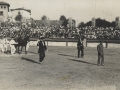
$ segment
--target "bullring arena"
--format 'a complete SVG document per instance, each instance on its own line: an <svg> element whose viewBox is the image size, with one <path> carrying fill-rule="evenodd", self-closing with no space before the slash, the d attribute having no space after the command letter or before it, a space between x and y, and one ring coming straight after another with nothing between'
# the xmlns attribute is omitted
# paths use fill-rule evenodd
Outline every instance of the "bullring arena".
<svg viewBox="0 0 120 90"><path fill-rule="evenodd" d="M46 51L46 56L42 64L39 63L39 57L37 51L38 49L36 45L31 45L28 51L28 54L25 54L24 51L20 55L18 54L13 55L0 53L0 69L1 67L0 74L0 82L1 82L0 86L0 90L119 90L120 86L120 70L119 66L120 66L119 58L120 50L117 48L105 48L105 66L97 66L97 52L96 47L85 47L85 54L84 58L77 58L77 50L76 46L68 46L70 47L62 46L48 46L48 51Z"/></svg>
<svg viewBox="0 0 120 90"><path fill-rule="evenodd" d="M120 12L118 12L120 7L120 0L74 0L5 0L0 2L0 90L120 90L120 44ZM20 47L24 46L21 54L19 46ZM81 55L79 59L79 51L83 53ZM99 64L99 57L103 58ZM45 39L45 43L41 40ZM104 46L104 52L102 51ZM17 53L14 52L17 51Z"/></svg>

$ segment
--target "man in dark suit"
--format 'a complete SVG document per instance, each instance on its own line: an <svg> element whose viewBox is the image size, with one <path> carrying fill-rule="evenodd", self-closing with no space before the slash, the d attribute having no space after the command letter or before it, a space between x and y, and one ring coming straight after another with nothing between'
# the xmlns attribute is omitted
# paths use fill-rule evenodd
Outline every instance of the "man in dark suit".
<svg viewBox="0 0 120 90"><path fill-rule="evenodd" d="M39 58L39 62L42 62L44 60L45 56L45 51L47 48L45 44L45 40L44 42L43 38L39 38L39 40L37 44L37 45L39 48L38 47Z"/></svg>
<svg viewBox="0 0 120 90"><path fill-rule="evenodd" d="M103 67L104 65L104 50L103 45L101 40L100 44L97 45L98 56L98 60L97 64L99 67L100 63ZM101 58L101 62L100 60Z"/></svg>
<svg viewBox="0 0 120 90"><path fill-rule="evenodd" d="M84 50L83 39L81 41L81 38L79 38L77 43L78 55L78 59L81 55L82 59L84 56ZM80 56L80 52L81 50L81 54Z"/></svg>

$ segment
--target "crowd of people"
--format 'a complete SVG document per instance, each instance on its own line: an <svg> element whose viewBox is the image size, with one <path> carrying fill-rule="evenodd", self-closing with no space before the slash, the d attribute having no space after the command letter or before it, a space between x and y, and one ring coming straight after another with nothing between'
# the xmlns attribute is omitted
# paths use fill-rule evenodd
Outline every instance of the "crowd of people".
<svg viewBox="0 0 120 90"><path fill-rule="evenodd" d="M71 29L72 28L65 28L62 26L51 26L47 27L43 26L39 27L40 26L35 26L34 28L26 25L21 25L12 24L5 26L1 26L0 29L0 37L12 37L10 36L16 37L16 36L18 33L23 36L27 35L28 33L30 37L33 38L40 38L38 37L42 36L46 38L77 38L81 35L82 35L87 39L91 40L92 39L111 39L109 40L116 39L116 40L120 39L120 29L116 29L113 27L91 27L93 26L79 27L80 28L76 27Z"/></svg>
<svg viewBox="0 0 120 90"><path fill-rule="evenodd" d="M82 28L81 30L84 36L85 34L88 40L89 39L104 39L107 40L105 39L110 40L116 40L120 39L120 29L116 29L112 27L104 27L106 28L102 27L84 27L86 28Z"/></svg>

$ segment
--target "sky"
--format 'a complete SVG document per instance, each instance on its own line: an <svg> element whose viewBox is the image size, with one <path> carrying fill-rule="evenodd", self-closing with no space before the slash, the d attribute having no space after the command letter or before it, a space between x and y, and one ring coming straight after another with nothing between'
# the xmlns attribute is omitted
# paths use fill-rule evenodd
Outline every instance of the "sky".
<svg viewBox="0 0 120 90"><path fill-rule="evenodd" d="M120 16L120 0L4 0L4 2L6 2L10 4L10 9L20 8L25 7L23 8L30 9L31 11L31 17L35 19L40 20L43 15L45 15L51 20L59 20L60 16L63 15L67 17L65 18L70 18L70 17L76 20L76 22L86 22L92 20L93 17L98 18L104 19L111 22L111 21L115 21L115 18L119 16Z"/></svg>

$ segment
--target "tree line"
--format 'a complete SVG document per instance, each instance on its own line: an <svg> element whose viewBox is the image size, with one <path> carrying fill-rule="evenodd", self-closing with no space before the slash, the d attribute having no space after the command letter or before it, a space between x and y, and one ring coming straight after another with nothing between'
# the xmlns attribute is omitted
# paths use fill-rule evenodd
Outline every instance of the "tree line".
<svg viewBox="0 0 120 90"><path fill-rule="evenodd" d="M107 21L103 19L98 18L96 19L95 20L95 26L98 27L115 27L115 21L111 22ZM83 22L79 23L78 27L81 27L92 26L92 21L89 21L85 23Z"/></svg>

